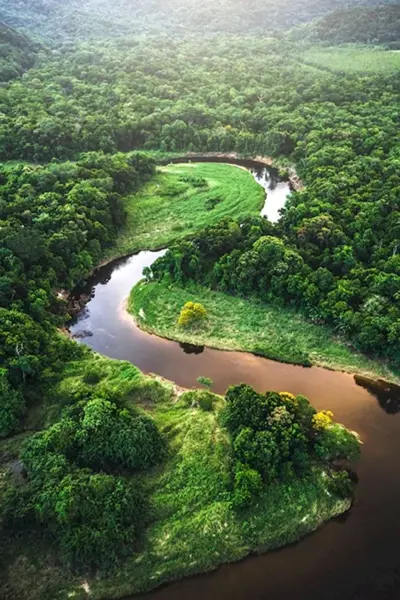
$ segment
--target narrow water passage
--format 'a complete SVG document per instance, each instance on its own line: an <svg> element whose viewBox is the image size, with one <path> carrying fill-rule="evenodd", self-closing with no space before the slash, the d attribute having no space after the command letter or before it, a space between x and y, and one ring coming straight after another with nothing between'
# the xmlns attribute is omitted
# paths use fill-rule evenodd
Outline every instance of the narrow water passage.
<svg viewBox="0 0 400 600"><path fill-rule="evenodd" d="M381 402L351 376L318 368L305 368L273 362L250 354L191 348L150 335L139 330L124 309L124 302L134 284L141 278L142 270L164 252L146 252L118 261L100 270L81 291L92 296L71 327L71 332L95 350L107 356L129 360L145 372L157 373L185 387L193 387L199 375L212 377L216 392L223 393L229 385L246 382L263 392L268 389L306 394L317 408L332 410L336 420L359 432L363 440L362 457L358 470L359 480L355 505L346 517L330 523L297 544L261 557L251 558L234 565L227 565L213 573L191 578L155 591L145 597L154 600L289 600L400 600L400 417L391 404L388 413L383 408L387 405ZM265 178L265 186L273 187L272 179Z"/></svg>

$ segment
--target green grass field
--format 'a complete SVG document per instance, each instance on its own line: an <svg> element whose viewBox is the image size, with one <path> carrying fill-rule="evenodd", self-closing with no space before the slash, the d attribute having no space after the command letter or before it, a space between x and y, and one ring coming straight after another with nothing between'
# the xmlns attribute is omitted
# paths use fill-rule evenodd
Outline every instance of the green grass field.
<svg viewBox="0 0 400 600"><path fill-rule="evenodd" d="M110 257L123 255L144 249L151 250L165 247L175 240L191 234L226 217L239 218L249 215L259 215L265 199L265 193L248 171L232 165L209 163L189 163L187 164L175 164L158 168L157 175L136 194L125 198L125 208L127 212L126 226L121 232L114 247L110 252Z"/></svg>
<svg viewBox="0 0 400 600"><path fill-rule="evenodd" d="M387 74L400 71L400 52L383 50L382 48L378 48L354 45L345 45L347 46L325 48L315 47L307 51L302 55L301 60L320 68L336 72L346 73Z"/></svg>
<svg viewBox="0 0 400 600"><path fill-rule="evenodd" d="M187 405L181 391L170 383L145 376L131 364L95 355L88 350L86 359L66 364L61 382L55 387L51 396L53 404L52 421L56 421L65 402L78 402L89 393L95 397L112 394L121 404L133 409L145 410L151 414L168 440L169 456L165 463L140 477L150 493L153 518L138 548L132 548L132 554L115 573L86 577L92 599L96 600L122 597L151 589L163 583L193 574L211 570L222 564L238 560L253 552L264 552L297 540L313 530L323 522L345 511L351 500L341 500L327 492L327 479L320 467L314 467L307 477L269 486L255 505L239 515L231 508L229 491L231 450L231 439L219 421L219 413L225 402L221 396L211 413ZM71 598L82 600L88 597L81 586L86 578L78 577L62 566L49 541L33 535L31 541L15 539L13 549L6 561L11 576L6 589L0 587L1 597L40 600L64 600ZM0 457L8 461L18 456L19 439L0 442ZM87 368L98 371L102 379L96 384L85 384L84 375Z"/></svg>
<svg viewBox="0 0 400 600"><path fill-rule="evenodd" d="M148 331L173 340L228 350L243 350L264 356L282 362L307 365L317 365L337 370L369 374L398 381L400 375L384 364L369 359L348 346L345 342L334 337L332 330L327 327L310 323L297 312L289 308L267 305L255 300L245 300L195 285L185 288L163 283L149 283L141 282L132 290L129 301L129 310L135 317L141 327ZM186 329L178 326L177 321L181 309L188 300L202 303L207 311L207 319L199 326Z"/></svg>

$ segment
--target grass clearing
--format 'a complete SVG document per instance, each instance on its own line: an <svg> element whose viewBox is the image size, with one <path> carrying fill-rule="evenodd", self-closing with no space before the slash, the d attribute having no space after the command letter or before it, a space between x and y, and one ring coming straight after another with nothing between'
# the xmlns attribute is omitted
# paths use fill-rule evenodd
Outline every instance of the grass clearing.
<svg viewBox="0 0 400 600"><path fill-rule="evenodd" d="M371 360L347 345L344 341L335 338L332 330L326 326L316 325L309 322L293 309L263 304L255 299L247 300L210 290L198 285L194 285L182 288L174 284L141 282L132 290L129 301L129 310L135 317L141 327L150 332L177 341L229 350L243 350L282 362L306 365L316 365L338 370L368 374L398 381L399 373L391 369L383 363ZM182 306L188 301L199 302L207 309L207 317L201 325L184 328L178 326L177 321Z"/></svg>
<svg viewBox="0 0 400 600"><path fill-rule="evenodd" d="M380 47L361 46L359 45L344 45L346 46L322 48L324 47L314 47L303 53L301 59L310 64L317 67L335 72L344 73L387 74L400 71L400 53L398 52L384 50Z"/></svg>
<svg viewBox="0 0 400 600"><path fill-rule="evenodd" d="M250 215L259 215L265 200L265 192L247 170L229 164L207 163L184 163L158 167L156 176L134 195L125 197L125 208L127 212L127 222L110 253L110 258L145 249L152 250L165 247L175 240L189 235L209 225L216 223L224 217L239 218Z"/></svg>
<svg viewBox="0 0 400 600"><path fill-rule="evenodd" d="M173 383L144 376L138 369L129 363L106 358L87 350L86 359L65 364L60 383L55 385L52 396L54 403L62 406L68 397L71 404L112 392L117 404L150 412L168 441L169 453L166 462L140 476L150 494L153 518L140 544L115 572L84 577L71 573L60 561L50 541L34 531L12 541L9 552L4 558L0 596L6 598L31 598L35 600L64 600L71 598L82 600L88 597L83 586L87 584L92 600L117 598L147 591L161 584L193 574L209 571L224 563L240 560L252 552L264 552L298 540L327 520L344 512L349 507L350 499L342 500L329 493L327 480L321 467L314 466L307 477L268 486L256 504L242 513L235 512L230 504L231 439L220 423L219 414L225 400L218 396L211 412L189 405ZM2 454L7 461L14 456L21 439L7 441L7 447Z"/></svg>

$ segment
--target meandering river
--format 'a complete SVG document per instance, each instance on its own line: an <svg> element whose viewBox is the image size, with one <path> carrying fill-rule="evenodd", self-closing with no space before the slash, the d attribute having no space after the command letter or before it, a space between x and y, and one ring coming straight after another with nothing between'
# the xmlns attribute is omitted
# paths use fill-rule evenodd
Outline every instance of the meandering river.
<svg viewBox="0 0 400 600"><path fill-rule="evenodd" d="M157 590L145 597L154 600L292 600L391 600L400 599L400 426L399 403L390 390L378 397L357 384L351 375L318 368L309 369L275 362L244 353L228 352L185 346L150 335L139 330L124 310L123 304L131 288L141 277L143 267L150 265L162 252L145 252L113 263L99 270L80 291L91 296L89 301L70 327L71 333L95 350L108 356L131 361L145 372L157 373L185 387L193 387L199 375L212 377L216 392L223 393L229 385L246 381L260 391L271 389L306 394L318 409L325 408L333 411L336 419L359 432L363 440L362 457L357 471L359 478L355 504L350 512L342 518L330 523L297 544L263 556L250 558L233 565L226 565L214 572L185 580ZM287 183L277 181L276 173L260 166L250 165L253 175L267 190L268 194L263 213L275 221L290 189Z"/></svg>

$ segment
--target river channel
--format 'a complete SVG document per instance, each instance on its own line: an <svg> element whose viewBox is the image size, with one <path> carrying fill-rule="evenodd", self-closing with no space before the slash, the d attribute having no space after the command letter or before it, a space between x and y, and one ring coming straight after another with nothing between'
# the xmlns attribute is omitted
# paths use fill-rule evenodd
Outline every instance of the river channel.
<svg viewBox="0 0 400 600"><path fill-rule="evenodd" d="M213 378L215 392L223 393L229 385L244 382L249 383L259 391L282 390L306 395L317 408L332 410L336 419L360 434L363 441L362 458L357 469L359 479L354 506L348 514L326 525L313 534L296 544L264 556L252 557L234 565L226 565L214 572L169 585L146 595L148 600L290 600L400 600L400 417L398 400L389 393L378 396L357 384L352 375L319 368L306 368L278 363L245 353L229 352L182 345L142 332L124 310L124 302L134 284L141 278L142 270L164 252L146 252L114 262L100 269L79 292L87 294L90 299L70 327L71 334L96 351L111 357L129 360L145 372L156 373L185 387L195 386L197 377L201 375ZM258 165L246 165L267 191L267 199L262 214L275 221L290 189L288 184L279 181L275 172Z"/></svg>

